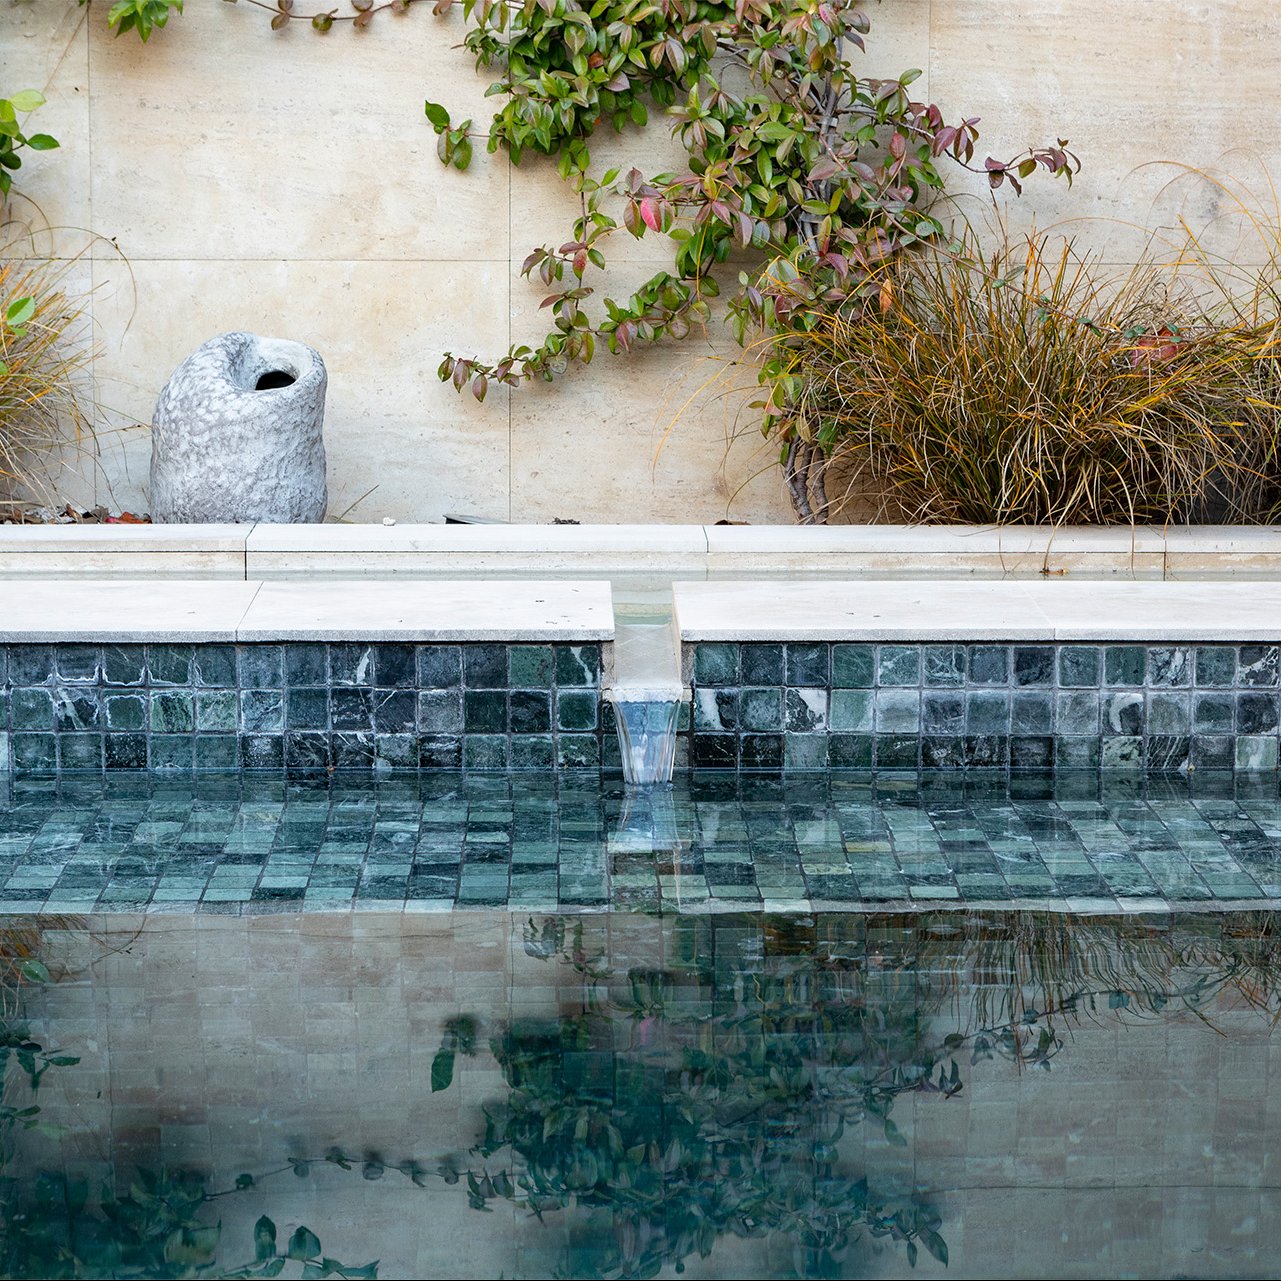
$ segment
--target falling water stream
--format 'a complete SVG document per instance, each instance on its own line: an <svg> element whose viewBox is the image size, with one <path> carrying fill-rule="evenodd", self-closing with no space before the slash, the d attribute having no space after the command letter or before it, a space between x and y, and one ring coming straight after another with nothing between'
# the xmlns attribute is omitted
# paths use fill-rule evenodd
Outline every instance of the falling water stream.
<svg viewBox="0 0 1281 1281"><path fill-rule="evenodd" d="M638 592L615 596L614 674L606 695L614 705L624 776L628 785L645 786L669 783L673 774L677 725L682 701L688 697L681 680L679 639L675 629L670 591L670 586L658 592Z"/></svg>

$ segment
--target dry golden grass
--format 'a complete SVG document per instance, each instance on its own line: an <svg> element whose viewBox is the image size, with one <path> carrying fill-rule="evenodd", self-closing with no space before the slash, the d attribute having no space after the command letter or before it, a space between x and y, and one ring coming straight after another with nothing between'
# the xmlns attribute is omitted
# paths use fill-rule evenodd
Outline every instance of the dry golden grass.
<svg viewBox="0 0 1281 1281"><path fill-rule="evenodd" d="M1114 276L1066 241L1039 234L986 251L968 231L954 251L895 261L884 268L866 306L823 323L798 355L804 429L825 451L833 510L855 497L874 496L876 518L932 523L1118 524L1191 520L1270 521L1277 505L1280 326L1274 293L1259 276L1254 297L1229 308L1204 271L1194 289L1187 257L1176 265L1149 258Z"/></svg>
<svg viewBox="0 0 1281 1281"><path fill-rule="evenodd" d="M64 448L80 448L92 429L77 393L78 382L92 355L84 339L85 317L83 306L63 289L71 262L0 258L0 317L21 299L31 298L36 309L30 319L15 329L0 323L0 517L8 509L49 496L47 469L51 458Z"/></svg>

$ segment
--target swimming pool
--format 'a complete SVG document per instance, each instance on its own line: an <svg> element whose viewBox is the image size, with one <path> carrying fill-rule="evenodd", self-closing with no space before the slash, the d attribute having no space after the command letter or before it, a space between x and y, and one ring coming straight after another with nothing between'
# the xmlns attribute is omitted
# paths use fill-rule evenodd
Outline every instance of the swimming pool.
<svg viewBox="0 0 1281 1281"><path fill-rule="evenodd" d="M8 919L4 931L8 1107L39 1110L6 1126L0 1237L6 1275L123 1275L246 1275L292 1252L283 1275L318 1275L324 1259L356 1276L842 1276L1035 1276L1273 1275L1281 1264L1274 1053L1281 938L1272 912L1062 914L1042 911L543 913L489 909L451 912L161 913ZM44 1075L32 1095L27 1067Z"/></svg>

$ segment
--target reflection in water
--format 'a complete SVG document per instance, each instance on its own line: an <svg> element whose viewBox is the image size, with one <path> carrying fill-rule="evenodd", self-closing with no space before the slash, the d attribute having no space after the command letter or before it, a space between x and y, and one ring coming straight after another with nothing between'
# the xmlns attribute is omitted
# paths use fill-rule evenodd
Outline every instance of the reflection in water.
<svg viewBox="0 0 1281 1281"><path fill-rule="evenodd" d="M1187 1131L1144 1153L1119 1133L1093 1132L1082 1155L1112 1162L1111 1184L1062 1171L1047 1183L1049 1230L1013 1255L1048 1276L1081 1269L1066 1249L1084 1191L1101 1186L1109 1197L1205 1194L1209 1240L1169 1242L1139 1215L1112 1225L1111 1262L1124 1255L1137 1273L1266 1274L1281 1263L1275 1224L1280 1190L1244 1155L1271 1116L1249 1058L1264 1059L1281 1000L1279 923L1266 913L1080 918L1027 912L935 915L475 916L268 921L150 920L137 936L92 939L64 923L48 933L25 989L8 972L3 1257L4 1276L377 1275L327 1257L307 1221L345 1258L383 1258L382 1275L650 1276L687 1269L699 1275L889 1276L950 1266L963 1276L995 1271L1008 1261L994 1231L1020 1189L1003 1187L1001 1213L983 1207L1009 1135L986 1136L974 1117L1039 1116L1033 1162L1079 1142L1077 1113L1154 1122L1164 1092ZM184 1029L244 1016L244 1032L223 1032L244 1070L229 1083L198 1043L156 1043L165 976L179 974ZM148 1105L160 1118L153 1142L134 1090L148 1045L165 1066ZM1221 1044L1234 1078L1206 1079L1206 1045ZM1209 1088L1215 1152L1203 1150L1199 1098ZM192 1116L208 1129L205 1167L191 1160ZM247 955L232 997L225 970L238 948ZM1245 1190L1255 1220L1221 1213ZM99 1074L92 1090L72 1082L91 1065ZM1122 1187L1121 1162L1145 1162ZM113 1045L104 1053L95 1031L110 1026ZM202 987L192 957L212 971ZM342 1076L347 1106L330 1088Z"/></svg>

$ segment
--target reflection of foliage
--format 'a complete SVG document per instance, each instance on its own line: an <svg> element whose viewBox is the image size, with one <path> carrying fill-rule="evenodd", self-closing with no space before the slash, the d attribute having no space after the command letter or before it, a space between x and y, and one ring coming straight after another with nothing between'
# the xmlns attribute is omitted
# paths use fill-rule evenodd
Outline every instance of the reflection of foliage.
<svg viewBox="0 0 1281 1281"><path fill-rule="evenodd" d="M594 1235L590 1258L578 1254L568 1263L574 1275L651 1276L694 1255L706 1257L720 1237L782 1235L792 1241L795 1268L801 1275L834 1275L848 1249L863 1237L901 1242L912 1263L922 1246L942 1262L948 1258L937 1211L907 1189L854 1170L839 1144L848 1127L872 1118L892 1143L905 1143L889 1115L896 1097L905 1090L959 1090L957 1068L936 1072L939 1056L910 984L882 985L855 965L819 984L812 956L713 972L710 957L689 971L633 971L615 984L585 949L579 925L566 941L562 922L530 927L525 946L531 956L559 955L584 977L584 1009L558 1019L512 1024L494 1035L491 1045L511 1089L504 1103L489 1109L486 1133L476 1152L487 1159L508 1148L518 1159L516 1169L468 1173L469 1201L481 1210L494 1198L509 1199L541 1216L573 1205L610 1212L612 1232Z"/></svg>
<svg viewBox="0 0 1281 1281"><path fill-rule="evenodd" d="M193 1173L140 1170L127 1195L115 1195L106 1184L96 1205L90 1201L87 1184L47 1173L35 1180L33 1192L20 1200L6 1195L4 1228L0 1228L0 1275L7 1277L247 1278L280 1276L289 1261L299 1264L302 1278L346 1277L377 1278L377 1263L353 1268L323 1255L321 1243L309 1229L301 1225L281 1249L275 1224L264 1214L254 1226L254 1261L235 1266L217 1264L222 1224L206 1222L201 1213L216 1194L207 1191L205 1177Z"/></svg>
<svg viewBox="0 0 1281 1281"><path fill-rule="evenodd" d="M80 1058L46 1050L17 1017L21 985L52 982L50 972L36 954L42 930L33 926L0 926L0 1278L118 1278L277 1277L291 1261L299 1266L302 1278L377 1278L377 1262L354 1268L324 1255L319 1239L305 1226L299 1226L282 1249L277 1246L277 1226L264 1214L254 1226L254 1261L232 1267L217 1262L222 1223L208 1223L201 1213L214 1199L257 1186L253 1175L242 1174L227 1192L209 1192L205 1176L192 1172L138 1170L126 1195L117 1192L114 1175L103 1183L99 1196L91 1198L88 1184L53 1173L10 1175L11 1135L18 1129L36 1130L56 1139L62 1132L41 1119L41 1106L33 1101L48 1069L76 1065ZM16 1105L7 1100L19 1089L29 1096Z"/></svg>
<svg viewBox="0 0 1281 1281"><path fill-rule="evenodd" d="M1050 1070L1071 1024L1089 1017L1127 1018L1185 1011L1207 1018L1219 997L1242 998L1266 1010L1281 1009L1281 932L1271 914L1176 918L1160 925L1136 918L1082 919L1047 913L829 918L823 931L778 918L677 918L664 944L670 967L617 974L584 943L583 924L552 918L527 926L525 954L559 961L581 979L581 1000L558 1018L513 1022L494 1031L490 1045L511 1091L488 1110L486 1132L475 1152L487 1162L467 1174L469 1202L482 1211L499 1198L544 1215L574 1207L608 1214L609 1229L590 1234L565 1263L572 1275L648 1276L709 1251L724 1235L790 1237L798 1275L830 1275L859 1238L900 1241L911 1263L921 1247L947 1262L938 1213L923 1197L852 1166L841 1138L863 1120L880 1125L891 1145L905 1142L890 1114L898 1097L907 1092L961 1093L963 1066L994 1058ZM453 1024L444 1037L450 1068L461 1047Z"/></svg>

